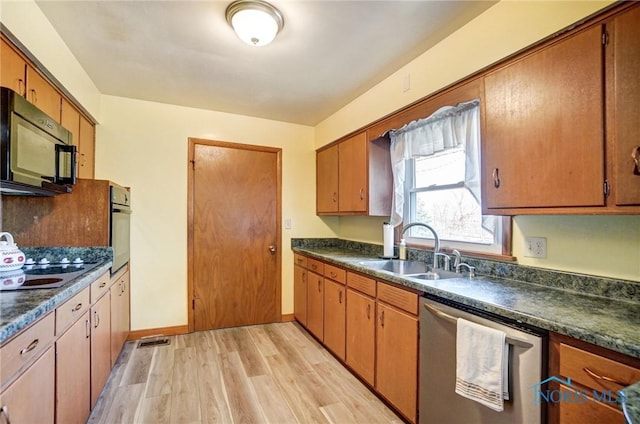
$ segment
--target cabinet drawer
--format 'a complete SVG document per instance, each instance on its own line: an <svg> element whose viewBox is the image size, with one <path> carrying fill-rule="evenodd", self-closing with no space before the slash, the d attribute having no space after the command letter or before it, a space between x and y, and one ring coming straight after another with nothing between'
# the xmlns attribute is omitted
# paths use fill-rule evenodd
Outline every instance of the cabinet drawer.
<svg viewBox="0 0 640 424"><path fill-rule="evenodd" d="M320 275L323 275L324 269L324 263L320 261L314 259L308 258L307 261L307 269Z"/></svg>
<svg viewBox="0 0 640 424"><path fill-rule="evenodd" d="M42 353L52 342L54 338L54 331L55 317L52 312L29 327L14 338L0 349L0 386L4 387L8 380L20 370L26 367Z"/></svg>
<svg viewBox="0 0 640 424"><path fill-rule="evenodd" d="M93 304L105 293L109 290L110 282L110 277L108 272L105 272L104 274L91 284L90 292L91 304Z"/></svg>
<svg viewBox="0 0 640 424"><path fill-rule="evenodd" d="M300 266L307 268L307 257L296 253L294 255L294 264Z"/></svg>
<svg viewBox="0 0 640 424"><path fill-rule="evenodd" d="M375 297L376 291L376 284L375 280L361 275L350 272L347 273L347 286L373 297Z"/></svg>
<svg viewBox="0 0 640 424"><path fill-rule="evenodd" d="M559 362L560 373L562 376L569 377L574 381L592 389L600 391L605 390L612 390L614 394L618 390L640 380L640 370L635 368L590 352L585 351L578 348L561 343L560 345ZM619 382L619 384L598 377L605 377Z"/></svg>
<svg viewBox="0 0 640 424"><path fill-rule="evenodd" d="M564 424L571 424L575 423L586 424L615 423L624 423L624 418L623 413L613 405L602 403L591 398L583 402L558 402L557 405L559 409L559 423ZM563 385L559 385L561 392L572 391L572 389Z"/></svg>
<svg viewBox="0 0 640 424"><path fill-rule="evenodd" d="M382 301L388 304L392 305L412 314L417 315L418 311L418 295L407 290L384 283L378 281L377 293L378 291L378 300Z"/></svg>
<svg viewBox="0 0 640 424"><path fill-rule="evenodd" d="M342 284L346 284L346 271L343 269L327 264L325 264L324 272L324 276Z"/></svg>
<svg viewBox="0 0 640 424"><path fill-rule="evenodd" d="M56 308L56 336L61 335L67 327L68 327L80 317L89 307L90 295L89 286L78 293L62 305Z"/></svg>

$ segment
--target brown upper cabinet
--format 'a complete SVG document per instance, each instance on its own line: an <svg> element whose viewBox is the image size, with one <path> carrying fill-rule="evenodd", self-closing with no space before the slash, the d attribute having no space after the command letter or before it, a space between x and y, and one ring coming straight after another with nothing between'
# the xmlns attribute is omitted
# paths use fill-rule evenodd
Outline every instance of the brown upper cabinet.
<svg viewBox="0 0 640 424"><path fill-rule="evenodd" d="M557 40L552 40L488 72L485 77L484 125L482 148L483 165L484 213L501 215L567 213L638 213L640 202L640 175L636 175L632 153L640 144L640 115L637 106L640 102L640 59L640 7L636 6L602 19Z"/></svg>
<svg viewBox="0 0 640 424"><path fill-rule="evenodd" d="M27 84L26 97L28 101L36 106L59 124L61 119L61 103L62 97L58 91L46 80L29 64L27 64L26 71L26 78Z"/></svg>
<svg viewBox="0 0 640 424"><path fill-rule="evenodd" d="M0 65L0 85L11 89L22 96L25 96L26 84L26 61L3 39L1 39L0 46L0 52L1 56Z"/></svg>
<svg viewBox="0 0 640 424"><path fill-rule="evenodd" d="M317 185L316 189L317 199L317 215L356 215L389 216L391 208L391 196L392 182L389 146L389 139L384 137L368 140L367 133L363 131L339 141L317 151Z"/></svg>
<svg viewBox="0 0 640 424"><path fill-rule="evenodd" d="M607 110L609 137L612 142L611 151L612 198L616 206L640 205L640 166L635 164L632 155L640 146L640 82L640 7L635 7L627 12L613 18L607 25L609 40L606 60L614 65L607 67L607 92L612 94L606 97L613 100L608 105Z"/></svg>

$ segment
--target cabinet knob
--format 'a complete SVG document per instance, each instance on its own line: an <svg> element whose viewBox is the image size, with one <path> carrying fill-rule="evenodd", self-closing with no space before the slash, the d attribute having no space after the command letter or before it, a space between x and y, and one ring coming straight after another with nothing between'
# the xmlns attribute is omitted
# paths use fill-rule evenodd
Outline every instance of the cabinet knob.
<svg viewBox="0 0 640 424"><path fill-rule="evenodd" d="M495 188L499 188L500 186L499 169L497 168L495 168L493 172L493 176L494 186Z"/></svg>

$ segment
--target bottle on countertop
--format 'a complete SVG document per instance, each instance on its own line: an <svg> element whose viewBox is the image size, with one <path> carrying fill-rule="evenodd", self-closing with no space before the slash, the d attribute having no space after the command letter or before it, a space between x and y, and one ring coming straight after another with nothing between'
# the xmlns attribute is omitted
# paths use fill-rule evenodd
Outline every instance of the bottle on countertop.
<svg viewBox="0 0 640 424"><path fill-rule="evenodd" d="M407 258L407 249L405 240L404 238L400 240L399 249L399 259L402 260L406 260Z"/></svg>

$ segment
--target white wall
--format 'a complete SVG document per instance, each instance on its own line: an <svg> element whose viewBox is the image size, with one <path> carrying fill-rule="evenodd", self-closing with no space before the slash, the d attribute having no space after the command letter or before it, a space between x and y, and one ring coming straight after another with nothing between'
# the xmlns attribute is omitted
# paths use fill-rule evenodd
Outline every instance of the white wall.
<svg viewBox="0 0 640 424"><path fill-rule="evenodd" d="M249 117L103 95L101 104L103 120L97 130L96 165L96 178L109 179L132 188L132 252L131 256L132 330L174 326L187 324L187 196L188 138L192 137L282 148L282 219L292 218L293 228L282 233L282 313L293 313L293 257L290 248L291 237L332 237L336 234L320 219L315 216L315 153L313 149L313 128Z"/></svg>

